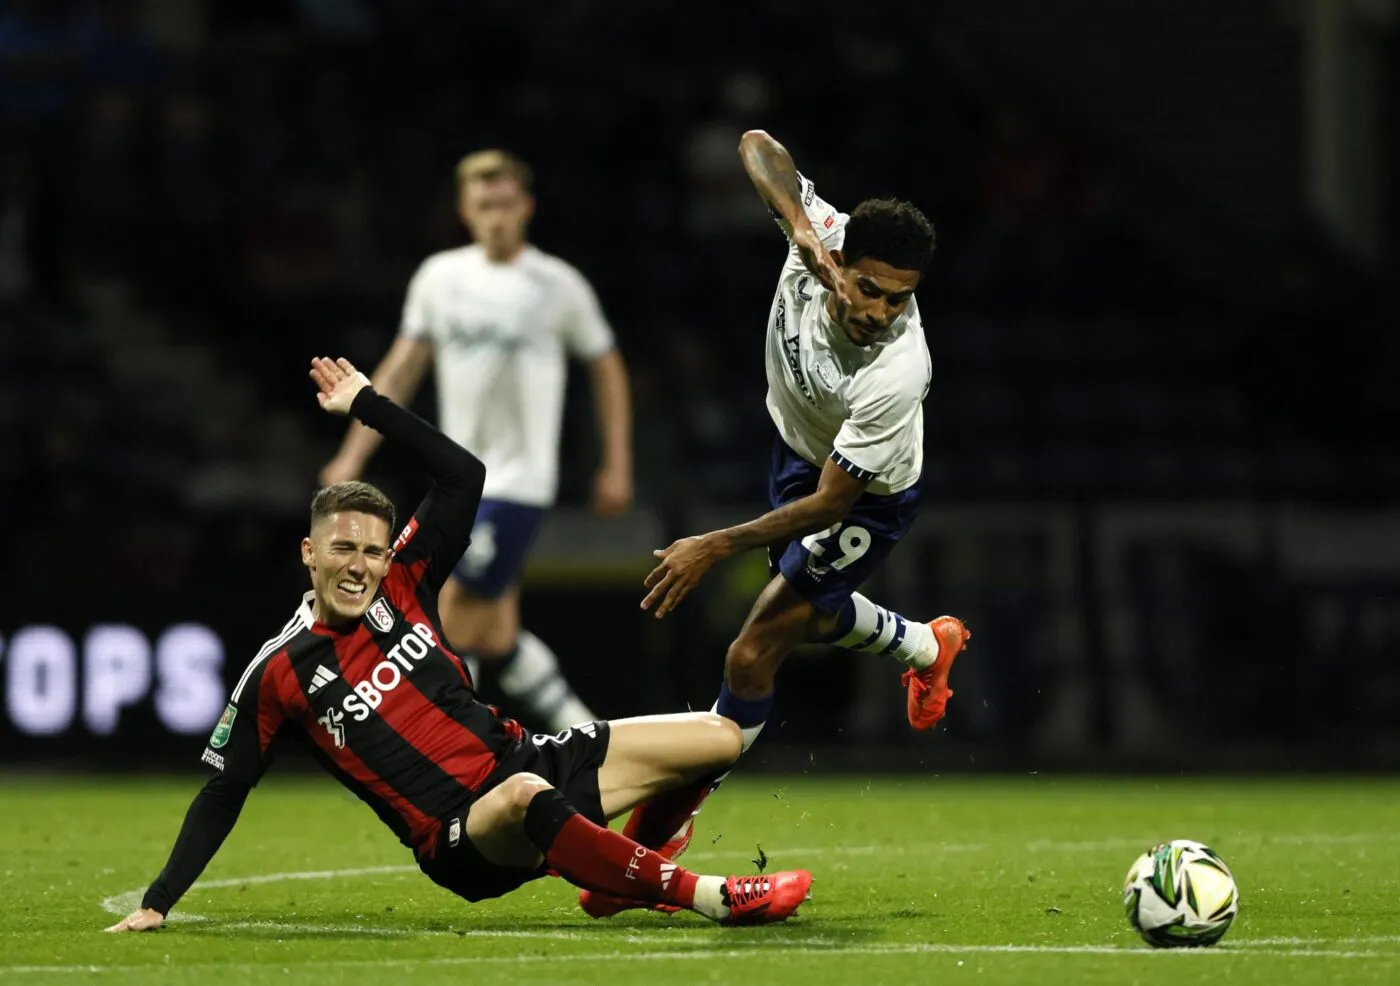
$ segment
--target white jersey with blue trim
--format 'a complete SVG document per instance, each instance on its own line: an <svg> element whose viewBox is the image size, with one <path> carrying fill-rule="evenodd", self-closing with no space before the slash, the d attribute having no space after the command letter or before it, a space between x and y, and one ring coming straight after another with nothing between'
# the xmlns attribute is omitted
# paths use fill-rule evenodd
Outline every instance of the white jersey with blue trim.
<svg viewBox="0 0 1400 986"><path fill-rule="evenodd" d="M795 248L790 247L770 312L766 345L767 407L782 439L803 458L820 467L829 457L857 478L869 481L868 492L882 495L900 492L916 484L922 469L923 435L922 403L931 379L930 357L915 299L878 342L865 348L854 344L826 311L827 289L805 268ZM799 174L803 206L815 230L828 249L840 249L849 217L816 196L813 184Z"/></svg>
<svg viewBox="0 0 1400 986"><path fill-rule="evenodd" d="M409 285L400 334L433 344L441 431L479 457L487 466L484 497L543 507L553 504L557 491L559 446L567 371L566 354L590 361L614 349L614 337L590 285L578 270L563 260L527 245L515 258L504 263L493 263L477 244L434 254L423 262Z"/></svg>

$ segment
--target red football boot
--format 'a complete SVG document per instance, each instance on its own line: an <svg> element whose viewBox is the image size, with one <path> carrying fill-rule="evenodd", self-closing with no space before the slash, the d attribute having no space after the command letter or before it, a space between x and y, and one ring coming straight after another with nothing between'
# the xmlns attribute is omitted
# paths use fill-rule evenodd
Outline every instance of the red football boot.
<svg viewBox="0 0 1400 986"><path fill-rule="evenodd" d="M736 877L732 876L727 879L725 889L731 913L719 923L729 926L757 925L781 922L794 914L800 905L810 897L810 889L813 879L809 871L795 870L755 876Z"/></svg>
<svg viewBox="0 0 1400 986"><path fill-rule="evenodd" d="M731 911L721 923L727 925L756 925L780 922L793 915L801 904L808 899L812 880L811 872L801 870L779 872L767 875L726 878L725 892ZM609 917L626 910L645 909L669 914L681 910L678 906L626 898L601 892L584 890L579 895L580 907L593 918Z"/></svg>
<svg viewBox="0 0 1400 986"><path fill-rule="evenodd" d="M941 616L928 624L939 644L939 656L933 664L920 670L910 669L903 674L902 681L907 687L907 714L909 723L917 730L929 729L944 717L947 701L954 693L947 686L948 676L956 657L964 648L971 635L960 619L950 616Z"/></svg>
<svg viewBox="0 0 1400 986"><path fill-rule="evenodd" d="M680 906L623 897L599 891L581 890L578 899L580 907L585 913L594 918L610 917L623 911L634 909L646 909L668 914L681 910Z"/></svg>

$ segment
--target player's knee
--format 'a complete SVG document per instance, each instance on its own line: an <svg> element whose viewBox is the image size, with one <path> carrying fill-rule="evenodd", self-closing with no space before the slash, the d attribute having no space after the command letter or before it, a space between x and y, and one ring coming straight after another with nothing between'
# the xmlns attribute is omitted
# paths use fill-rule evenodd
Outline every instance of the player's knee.
<svg viewBox="0 0 1400 986"><path fill-rule="evenodd" d="M707 767L723 767L737 762L743 751L743 733L738 724L729 718L712 713L703 713L707 738L706 749L710 762Z"/></svg>
<svg viewBox="0 0 1400 986"><path fill-rule="evenodd" d="M769 654L749 638L741 634L730 646L726 655L725 670L726 679L732 688L746 691L753 688L766 689L771 684L774 668Z"/></svg>
<svg viewBox="0 0 1400 986"><path fill-rule="evenodd" d="M530 804L537 795L552 788L551 784L538 775L530 773L520 773L510 777L500 785L501 795L506 802L513 817L523 820Z"/></svg>
<svg viewBox="0 0 1400 986"><path fill-rule="evenodd" d="M726 654L725 668L726 672L740 671L745 672L755 669L760 664L760 654L758 648L741 635L731 643Z"/></svg>

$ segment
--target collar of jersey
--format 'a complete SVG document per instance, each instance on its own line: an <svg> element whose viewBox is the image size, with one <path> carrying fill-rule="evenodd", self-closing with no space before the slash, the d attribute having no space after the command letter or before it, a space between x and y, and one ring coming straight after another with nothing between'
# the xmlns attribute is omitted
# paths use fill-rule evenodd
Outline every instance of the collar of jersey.
<svg viewBox="0 0 1400 986"><path fill-rule="evenodd" d="M474 260L486 268L508 269L516 269L526 262L537 250L532 243L526 242L520 251L515 257L508 261L498 263L489 260L483 247L477 243L468 244L468 249L474 251Z"/></svg>
<svg viewBox="0 0 1400 986"><path fill-rule="evenodd" d="M871 356L893 340L900 323L899 318L888 332L873 344L867 347L859 346L850 339L842 328L830 314L826 307L826 301L823 296L820 303L819 321L823 331L831 341L835 343L840 354L847 355Z"/></svg>
<svg viewBox="0 0 1400 986"><path fill-rule="evenodd" d="M297 611L305 627L316 633L338 636L343 636L353 632L358 629L360 621L358 620L342 629L314 619L314 606L315 594L314 590L309 590L303 594L301 607Z"/></svg>

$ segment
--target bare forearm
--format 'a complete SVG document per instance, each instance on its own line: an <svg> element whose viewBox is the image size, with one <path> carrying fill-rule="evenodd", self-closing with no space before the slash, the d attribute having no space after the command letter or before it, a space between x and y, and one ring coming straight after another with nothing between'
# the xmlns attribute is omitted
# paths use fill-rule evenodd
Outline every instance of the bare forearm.
<svg viewBox="0 0 1400 986"><path fill-rule="evenodd" d="M790 540L828 528L844 517L844 508L814 493L777 508L752 521L716 532L715 536L728 555Z"/></svg>
<svg viewBox="0 0 1400 986"><path fill-rule="evenodd" d="M793 230L811 225L801 205L801 188L795 163L786 148L765 132L758 129L744 133L740 143L740 156L747 173L760 195L772 211Z"/></svg>
<svg viewBox="0 0 1400 986"><path fill-rule="evenodd" d="M629 383L625 365L620 355L615 350L597 359L592 366L593 393L604 466L631 468L632 414Z"/></svg>

